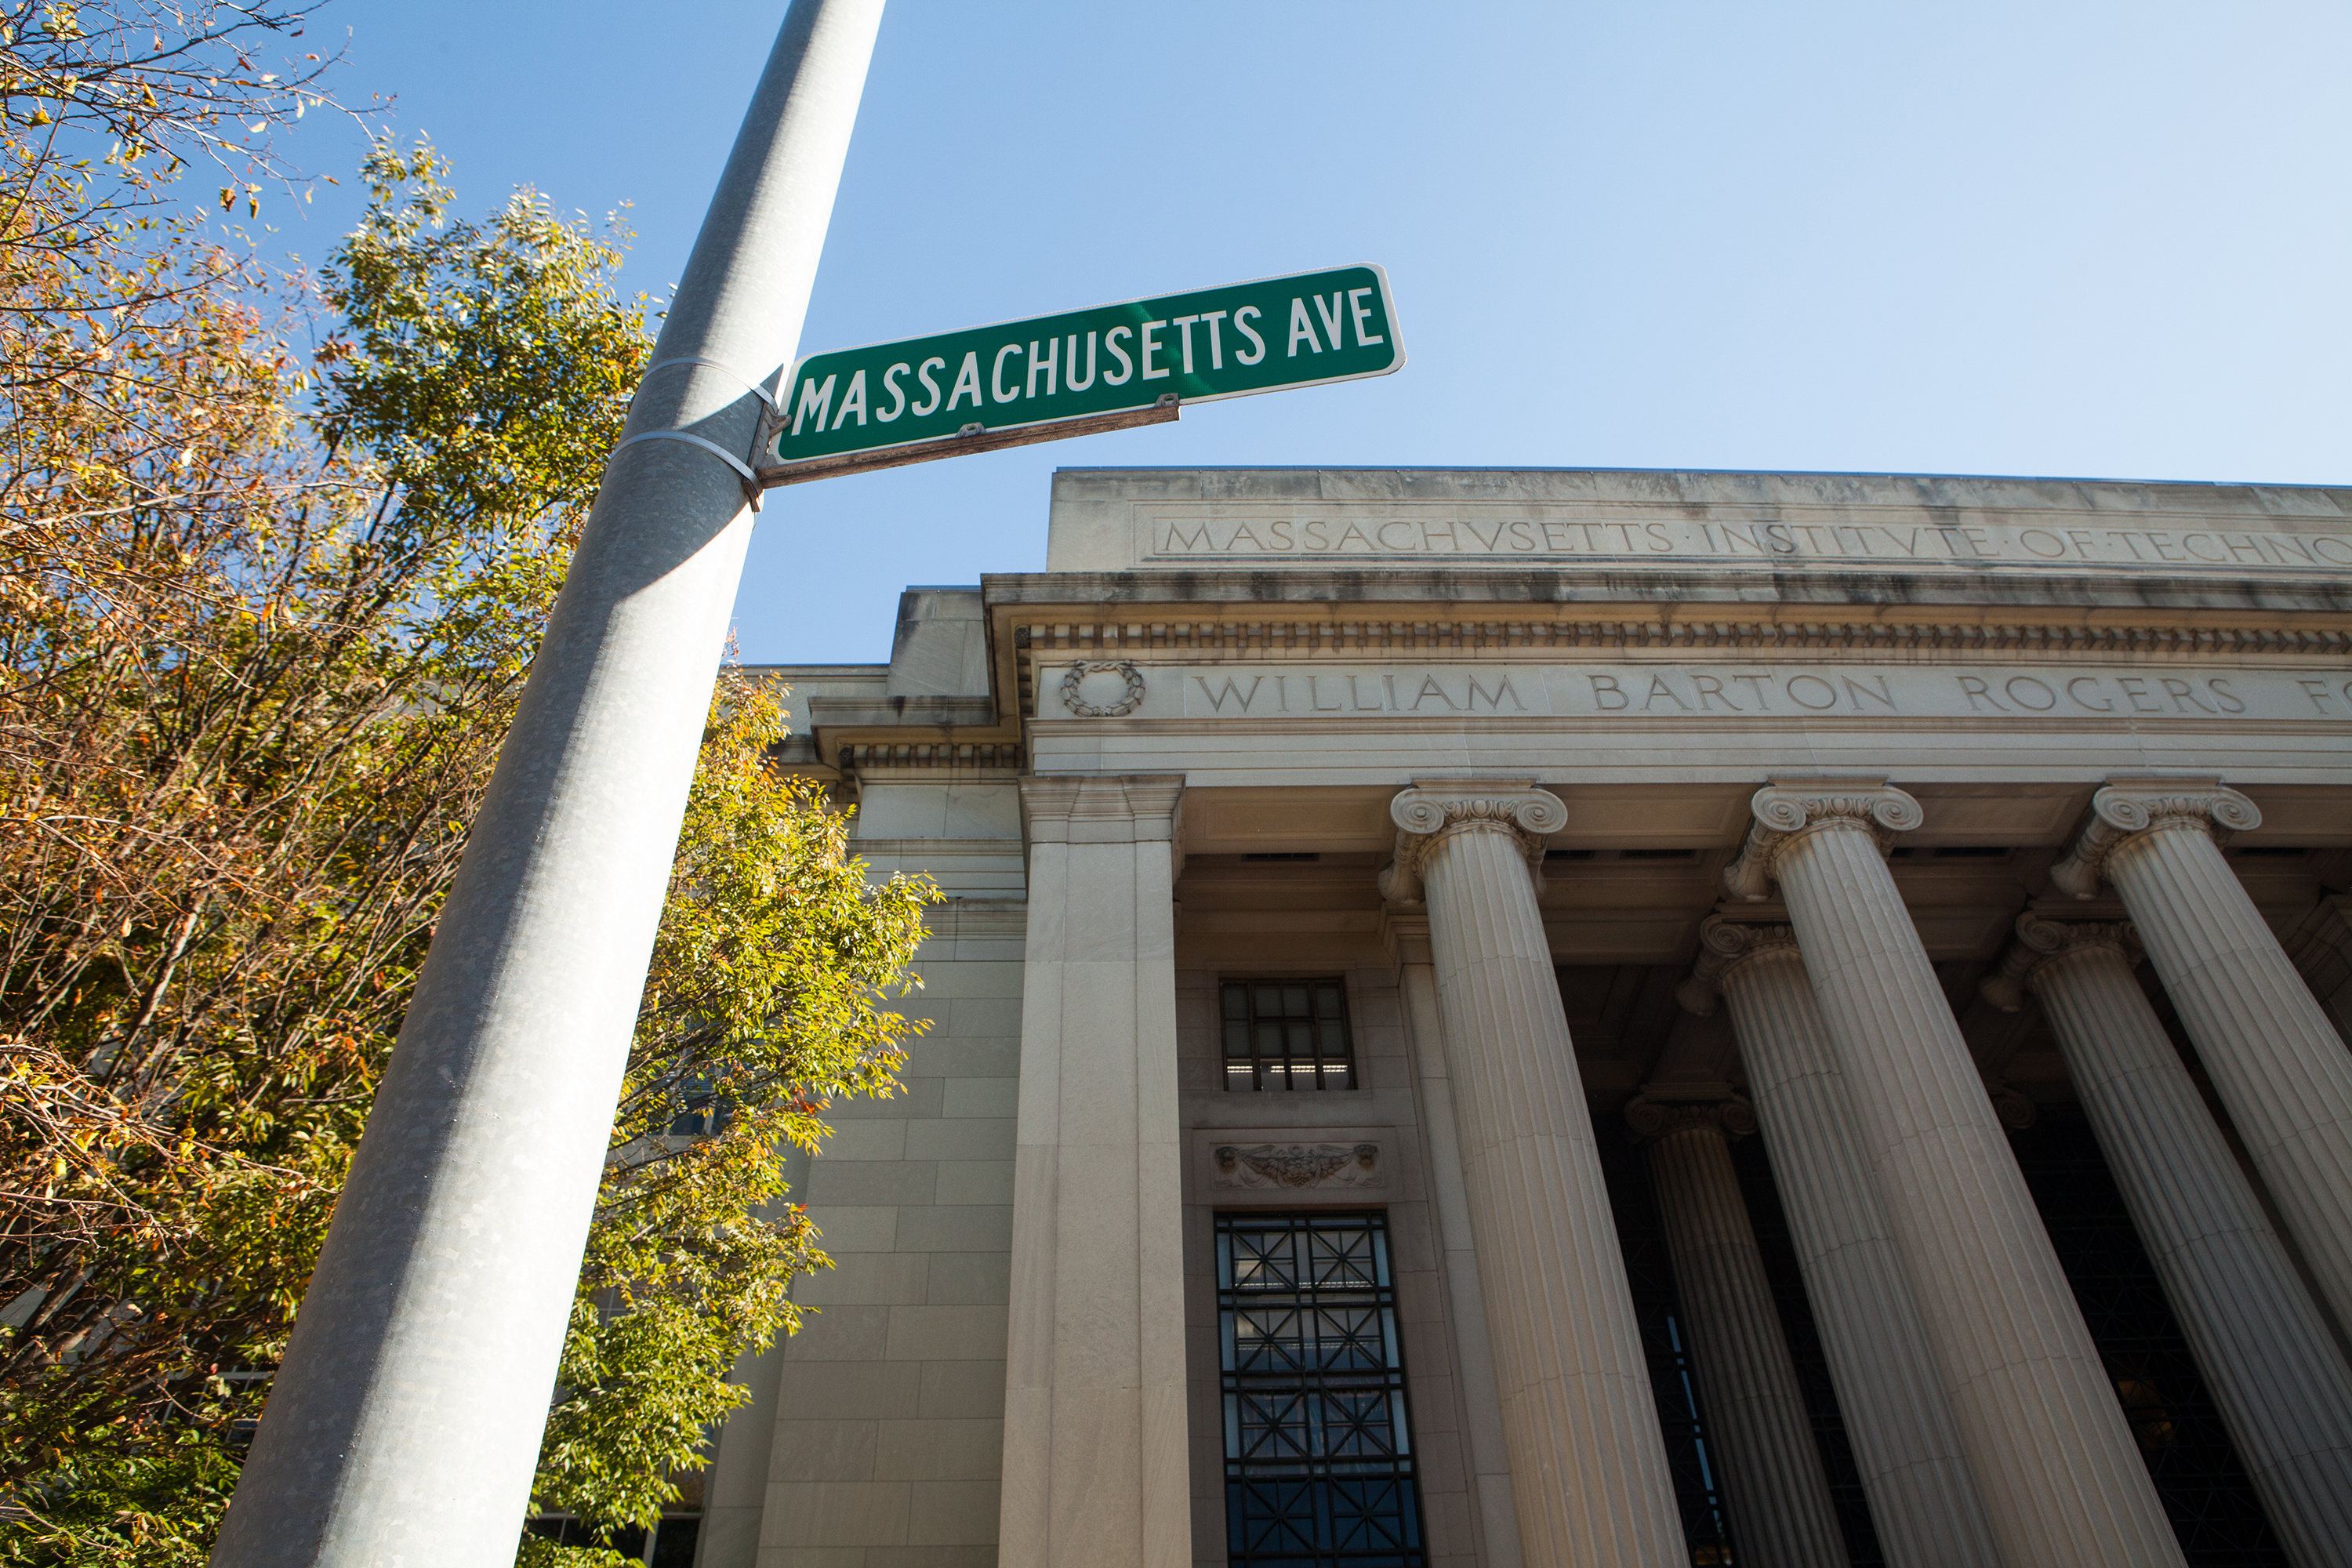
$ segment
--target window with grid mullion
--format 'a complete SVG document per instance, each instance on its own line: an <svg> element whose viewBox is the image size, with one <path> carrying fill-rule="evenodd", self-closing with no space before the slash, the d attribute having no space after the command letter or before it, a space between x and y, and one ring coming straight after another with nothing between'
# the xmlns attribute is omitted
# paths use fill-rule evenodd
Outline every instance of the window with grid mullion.
<svg viewBox="0 0 2352 1568"><path fill-rule="evenodd" d="M1382 1216L1360 1215L1220 1215L1218 1257L1228 1500L1229 1562L1245 1568L1420 1568L1424 1563L1402 1367Z"/></svg>
<svg viewBox="0 0 2352 1568"><path fill-rule="evenodd" d="M1222 986L1221 1007L1227 1089L1240 1090L1344 1089L1356 1087L1343 983L1336 978L1228 981Z"/></svg>

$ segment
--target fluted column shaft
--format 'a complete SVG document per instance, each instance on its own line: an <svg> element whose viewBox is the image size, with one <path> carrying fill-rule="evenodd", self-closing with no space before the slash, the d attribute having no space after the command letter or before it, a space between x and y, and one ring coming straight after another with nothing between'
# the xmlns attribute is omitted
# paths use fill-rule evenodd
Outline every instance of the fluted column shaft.
<svg viewBox="0 0 2352 1568"><path fill-rule="evenodd" d="M1748 1108L1658 1106L1664 1128L1648 1143L1647 1161L1710 1431L1731 1514L1739 1561L1755 1568L1833 1568L1848 1560L1803 1397L1735 1170L1723 1117Z"/></svg>
<svg viewBox="0 0 2352 1568"><path fill-rule="evenodd" d="M1507 1446L1495 1397L1496 1374L1454 1117L1452 1086L1447 1074L1435 973L1425 917L1390 916L1398 946L1400 991L1417 1070L1432 1176L1432 1198L1437 1217L1458 1373L1465 1390L1464 1406L1486 1568L1520 1568L1522 1562Z"/></svg>
<svg viewBox="0 0 2352 1568"><path fill-rule="evenodd" d="M2352 1374L2139 985L2117 934L2071 942L2032 971L2029 983L2042 1002L2104 1154L2195 1355L2273 1524L2298 1568L2352 1566Z"/></svg>
<svg viewBox="0 0 2352 1568"><path fill-rule="evenodd" d="M1918 804L1881 784L1874 788L1766 788L1756 798L1759 828L1748 849L1779 882L1853 1110L1857 1127L2000 1547L2011 1564L2038 1568L2138 1568L2184 1561L1968 1049L1884 858L1879 832L1917 825Z"/></svg>
<svg viewBox="0 0 2352 1568"><path fill-rule="evenodd" d="M1793 942L1783 941L1753 950L1724 969L1720 979L1840 1406L1883 1551L1893 1568L2000 1568L2000 1556L1922 1324L1859 1143L1853 1115L1801 957Z"/></svg>
<svg viewBox="0 0 2352 1568"><path fill-rule="evenodd" d="M1565 810L1547 794L1464 795L1419 787L1398 797L1391 812L1404 833L1398 871L1420 878L1420 889L1391 884L1392 894L1425 890L1449 1077L1524 1560L1549 1568L1664 1568L1688 1560L1621 1251L1528 866L1529 833L1564 826Z"/></svg>
<svg viewBox="0 0 2352 1568"><path fill-rule="evenodd" d="M2211 833L2216 819L2225 829L2258 826L2259 816L2245 797L2211 781L2193 788L2168 782L2105 787L2095 799L2093 824L2053 879L2087 897L2101 872L2114 884L2211 1080L2340 1327L2352 1331L2352 1056L2229 866Z"/></svg>

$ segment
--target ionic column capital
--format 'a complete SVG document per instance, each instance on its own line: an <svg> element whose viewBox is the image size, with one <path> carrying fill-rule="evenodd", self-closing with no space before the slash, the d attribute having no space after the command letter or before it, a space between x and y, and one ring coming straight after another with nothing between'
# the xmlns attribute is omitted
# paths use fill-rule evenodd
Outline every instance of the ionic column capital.
<svg viewBox="0 0 2352 1568"><path fill-rule="evenodd" d="M1626 1125L1640 1142L1652 1142L1688 1129L1713 1129L1733 1141L1756 1130L1755 1108L1748 1100L1723 1085L1683 1086L1647 1085L1627 1103L1622 1113Z"/></svg>
<svg viewBox="0 0 2352 1568"><path fill-rule="evenodd" d="M2094 795L2091 816L2067 852L2051 869L2052 883L2061 890L2084 900L2096 896L2110 856L2123 844L2144 833L2184 828L2205 833L2222 844L2234 833L2260 826L2260 811L2246 795L2224 784L2217 774L2144 779L2111 779Z"/></svg>
<svg viewBox="0 0 2352 1568"><path fill-rule="evenodd" d="M2039 987L2038 975L2049 959L2098 946L2116 951L2128 964L2137 964L2141 955L2137 935L2128 921L2078 921L2055 920L2032 910L2021 913L2015 923L2015 939L2005 952L1998 970L1979 979L1979 994L2004 1013L2020 1011L2027 989Z"/></svg>
<svg viewBox="0 0 2352 1568"><path fill-rule="evenodd" d="M1533 779L1418 780L1391 800L1390 816L1399 831L1392 861L1380 875L1382 896L1403 904L1422 902L1421 869L1444 841L1461 833L1487 832L1506 835L1517 843L1539 881L1545 837L1567 826L1568 810L1556 795L1535 786Z"/></svg>
<svg viewBox="0 0 2352 1568"><path fill-rule="evenodd" d="M1775 952L1795 952L1796 943L1793 929L1785 923L1749 922L1721 914L1710 916L1700 927L1701 952L1691 973L1675 987L1675 998L1684 1009L1700 1016L1710 1016L1729 974L1749 961Z"/></svg>
<svg viewBox="0 0 2352 1568"><path fill-rule="evenodd" d="M1925 815L1916 799L1889 784L1885 774L1774 778L1750 799L1754 822L1743 850L1724 873L1726 886L1735 897L1752 902L1767 899L1778 856L1788 844L1805 835L1822 830L1849 830L1871 833L1883 853L1892 846L1893 835L1919 826Z"/></svg>

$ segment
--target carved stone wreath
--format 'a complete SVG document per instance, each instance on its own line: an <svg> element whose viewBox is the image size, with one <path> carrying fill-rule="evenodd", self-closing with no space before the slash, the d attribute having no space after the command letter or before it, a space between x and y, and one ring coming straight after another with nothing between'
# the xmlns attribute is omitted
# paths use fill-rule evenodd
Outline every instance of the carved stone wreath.
<svg viewBox="0 0 2352 1568"><path fill-rule="evenodd" d="M1076 716L1091 718L1112 718L1128 716L1138 710L1145 698L1145 678L1133 661L1074 662L1061 682L1061 697L1066 708ZM1127 691L1121 702L1107 705L1089 704L1081 698L1081 686L1087 675L1100 672L1115 672L1123 676Z"/></svg>

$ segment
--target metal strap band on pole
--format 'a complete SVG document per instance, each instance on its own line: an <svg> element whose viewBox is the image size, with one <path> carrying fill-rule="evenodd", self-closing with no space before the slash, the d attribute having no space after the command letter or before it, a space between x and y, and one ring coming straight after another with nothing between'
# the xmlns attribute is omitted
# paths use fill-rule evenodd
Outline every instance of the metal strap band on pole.
<svg viewBox="0 0 2352 1568"><path fill-rule="evenodd" d="M754 511L761 510L762 487L758 474L745 462L708 439L687 431L661 429L641 432L624 439L612 449L614 456L629 447L644 441L661 439L680 441L702 448L729 465L741 478L749 503Z"/></svg>
<svg viewBox="0 0 2352 1568"><path fill-rule="evenodd" d="M640 386L656 373L673 366L687 365L702 365L719 370L745 385L772 413L781 411L777 400L761 384L746 377L732 367L718 360L702 356L677 356L662 360L648 365L641 376Z"/></svg>

